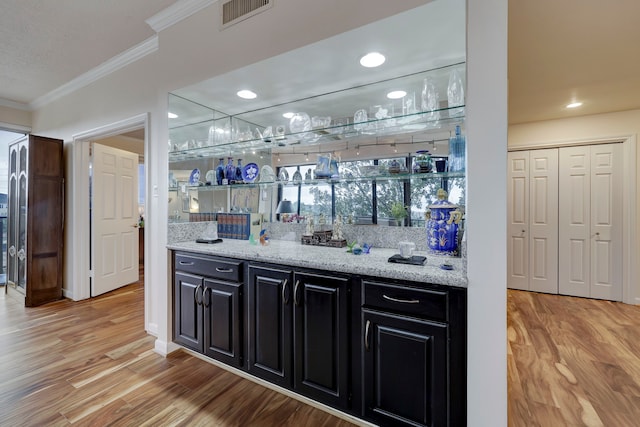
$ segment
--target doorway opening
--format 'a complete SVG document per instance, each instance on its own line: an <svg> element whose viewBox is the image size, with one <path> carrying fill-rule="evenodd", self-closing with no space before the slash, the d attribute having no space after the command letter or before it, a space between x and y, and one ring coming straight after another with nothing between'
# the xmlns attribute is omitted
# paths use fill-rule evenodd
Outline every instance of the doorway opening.
<svg viewBox="0 0 640 427"><path fill-rule="evenodd" d="M67 209L67 223L74 226L66 228L66 241L69 242L67 259L66 296L75 300L91 298L92 265L91 255L91 225L90 216L91 187L88 183L91 167L91 148L92 142L99 142L120 135L124 135L128 138L143 140L143 158L145 162L149 151L149 123L148 112L124 120L74 135L72 143L68 152L67 161L71 165L66 184L66 194L73 194L73 198L68 198ZM145 329L148 329L149 301L150 301L149 286L144 286L145 314ZM148 182L148 167L144 167L144 174L145 189ZM140 211L147 213L146 199ZM124 146L130 151L130 146Z"/></svg>
<svg viewBox="0 0 640 427"><path fill-rule="evenodd" d="M91 269L90 282L90 296L94 297L140 280L144 275L144 219L145 203L144 144L145 130L143 127L125 133L92 140L90 150L89 184L90 184L89 227Z"/></svg>

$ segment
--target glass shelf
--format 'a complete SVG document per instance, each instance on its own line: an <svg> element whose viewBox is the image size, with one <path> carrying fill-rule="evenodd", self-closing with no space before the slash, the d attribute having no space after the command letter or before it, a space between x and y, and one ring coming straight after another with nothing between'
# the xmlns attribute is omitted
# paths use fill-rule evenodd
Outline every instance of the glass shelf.
<svg viewBox="0 0 640 427"><path fill-rule="evenodd" d="M324 128L313 129L305 132L291 133L286 133L279 137L243 140L211 145L206 141L191 140L182 144L183 148L179 148L176 143L169 153L169 161L173 162L203 158L214 158L237 155L245 151L254 151L265 155L276 154L281 151L297 147L304 150L317 152L315 147L333 142L346 141L356 144L392 135L414 136L417 141L423 142L429 139L429 135L441 132L452 132L456 125L463 125L464 116L447 117L434 121L424 120L425 112L396 116L379 120L372 120L344 125L334 125ZM456 110L462 107L456 107L451 109L447 108L436 110L444 116L451 110Z"/></svg>
<svg viewBox="0 0 640 427"><path fill-rule="evenodd" d="M245 183L222 185L202 185L198 186L192 185L185 185L185 190L212 191L220 191L229 189L250 188L269 188L281 186L285 187L306 186L366 182L372 182L418 180L436 180L445 178L449 179L454 178L465 178L465 172L432 172L430 173L410 173L388 174L372 176L355 177L333 178L305 180L296 182L290 181L257 182L253 183ZM178 191L182 187L170 187L168 191Z"/></svg>
<svg viewBox="0 0 640 427"><path fill-rule="evenodd" d="M321 151L328 145L343 142L351 144L367 143L374 140L396 136L419 140L427 140L434 134L453 131L456 125L464 125L464 105L447 106L447 81L454 70L464 70L464 62L423 72L309 97L237 114L229 115L196 103L189 105L189 100L170 93L169 110L181 113L177 118L169 119L169 161L174 162L204 158L235 156L247 150L255 151L265 156L299 148L311 152ZM423 82L428 76L438 88L438 109L422 112L422 98ZM291 132L290 120L282 117L283 112L294 112L309 120L300 132ZM400 99L388 99L386 95L390 91L401 87L408 93Z"/></svg>

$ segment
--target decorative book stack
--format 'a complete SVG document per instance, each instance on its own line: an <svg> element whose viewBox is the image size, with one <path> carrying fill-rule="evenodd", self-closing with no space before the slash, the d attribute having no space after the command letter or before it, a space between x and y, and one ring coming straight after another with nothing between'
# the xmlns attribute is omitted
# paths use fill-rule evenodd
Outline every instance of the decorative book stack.
<svg viewBox="0 0 640 427"><path fill-rule="evenodd" d="M263 215L256 213L217 213L218 235L221 238L248 240L251 234L258 236L262 227L263 219Z"/></svg>

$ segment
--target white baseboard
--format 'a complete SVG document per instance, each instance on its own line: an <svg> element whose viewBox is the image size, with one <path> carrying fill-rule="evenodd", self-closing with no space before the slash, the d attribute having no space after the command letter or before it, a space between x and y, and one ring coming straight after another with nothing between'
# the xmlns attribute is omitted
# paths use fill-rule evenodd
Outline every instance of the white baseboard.
<svg viewBox="0 0 640 427"><path fill-rule="evenodd" d="M160 340L161 339L156 339L154 346L154 351L164 357L173 352L181 348L181 347L176 344L172 342L168 342Z"/></svg>
<svg viewBox="0 0 640 427"><path fill-rule="evenodd" d="M156 323L149 323L148 326L147 331L148 333L157 337L158 335L158 324Z"/></svg>

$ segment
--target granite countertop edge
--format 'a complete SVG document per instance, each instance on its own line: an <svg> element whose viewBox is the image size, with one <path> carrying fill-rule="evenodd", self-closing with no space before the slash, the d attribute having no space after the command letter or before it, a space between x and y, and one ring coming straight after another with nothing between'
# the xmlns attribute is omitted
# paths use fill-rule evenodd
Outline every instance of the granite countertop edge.
<svg viewBox="0 0 640 427"><path fill-rule="evenodd" d="M346 252L347 248L336 248L302 245L298 242L278 240L271 240L268 246L252 245L246 240L225 239L222 243L212 244L197 243L193 241L177 242L166 245L168 249L173 250L235 258L252 261L323 270L374 277L395 279L465 288L469 285L463 272L462 259L455 257L448 257L416 251L415 255L422 255L428 258L424 266L407 265L387 262L388 258L397 253L397 250L385 248L373 248L370 254L354 255ZM444 263L451 264L454 270L444 270L439 267Z"/></svg>

